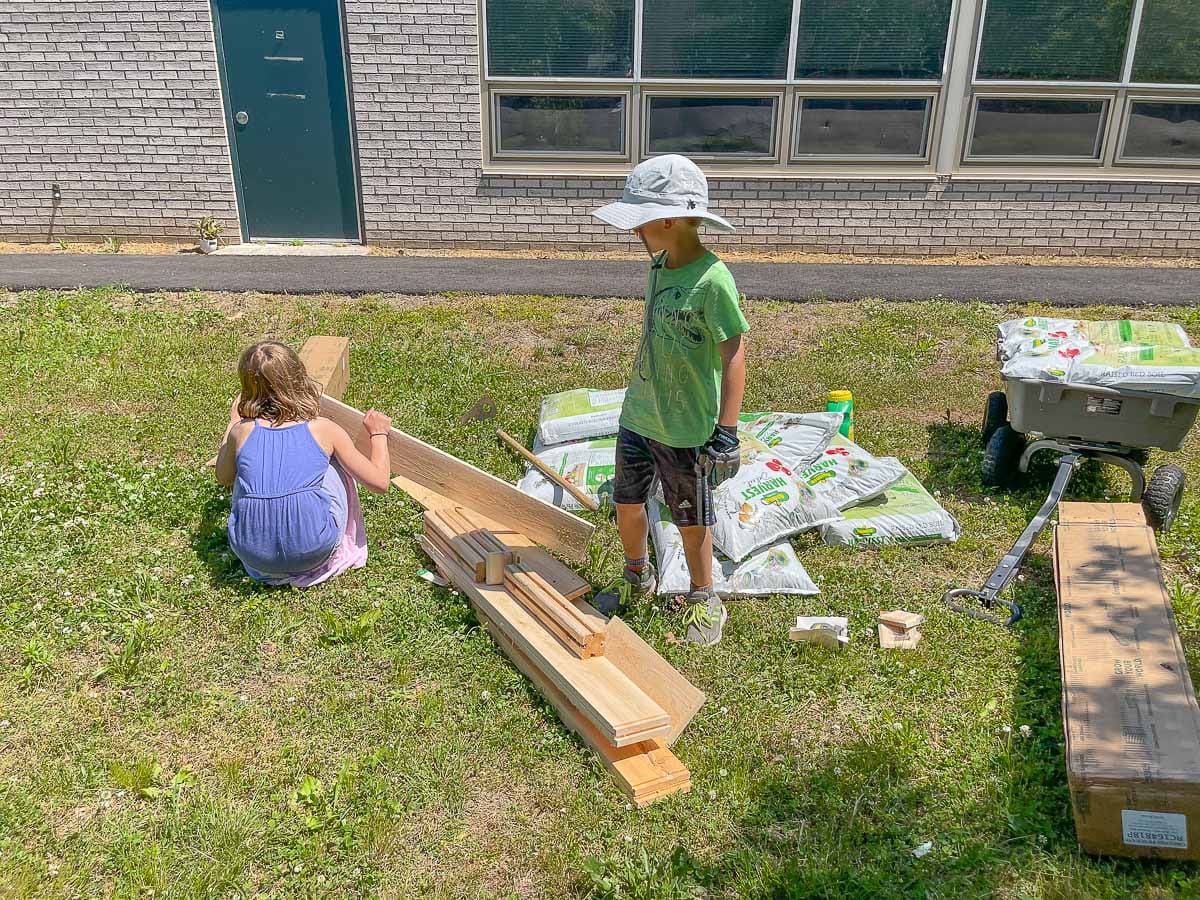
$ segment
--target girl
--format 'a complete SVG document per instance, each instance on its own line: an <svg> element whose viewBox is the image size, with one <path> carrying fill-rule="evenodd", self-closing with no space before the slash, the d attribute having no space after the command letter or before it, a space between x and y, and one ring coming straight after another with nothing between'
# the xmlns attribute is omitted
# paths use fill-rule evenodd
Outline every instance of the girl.
<svg viewBox="0 0 1200 900"><path fill-rule="evenodd" d="M362 422L370 443L370 457L363 456L343 427L319 415L321 387L310 379L296 352L281 343L266 340L244 350L237 365L242 392L231 407L230 420L217 460L216 477L220 484L234 487L228 527L229 544L251 577L267 583L309 586L366 563L366 545L355 479L379 494L388 490L390 473L387 436L392 420L375 410L367 411Z"/></svg>

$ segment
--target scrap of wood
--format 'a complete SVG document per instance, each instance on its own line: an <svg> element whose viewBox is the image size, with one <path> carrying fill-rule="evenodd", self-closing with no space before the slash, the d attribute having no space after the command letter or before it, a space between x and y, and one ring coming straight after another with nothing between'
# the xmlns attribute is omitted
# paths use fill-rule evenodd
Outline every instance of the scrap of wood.
<svg viewBox="0 0 1200 900"><path fill-rule="evenodd" d="M435 511L426 511L424 515L425 533L437 538L439 542L445 545L472 574L477 582L486 579L486 558L480 551L477 545L443 518L443 514Z"/></svg>
<svg viewBox="0 0 1200 900"><path fill-rule="evenodd" d="M490 517L569 558L581 561L586 560L586 548L594 530L593 525L565 511L522 492L512 485L408 434L394 428L389 431L387 439L392 471L420 484L459 504L487 512ZM329 396L322 396L321 413L341 425L356 441L364 431L361 412Z"/></svg>
<svg viewBox="0 0 1200 900"><path fill-rule="evenodd" d="M488 554L485 563L485 583L491 586L503 584L506 565L509 565L510 555L503 551L493 551Z"/></svg>
<svg viewBox="0 0 1200 900"><path fill-rule="evenodd" d="M899 631L906 631L920 626L924 622L925 618L922 614L909 612L902 610L893 610L879 614L878 621L888 625Z"/></svg>
<svg viewBox="0 0 1200 900"><path fill-rule="evenodd" d="M340 400L344 393L348 383L349 338L326 336L312 336L305 343L298 354L310 378L321 386L323 394Z"/></svg>
<svg viewBox="0 0 1200 900"><path fill-rule="evenodd" d="M497 541L498 545L514 555L523 565L536 571L550 583L557 591L573 601L591 592L591 585L578 574L520 532L497 522L474 510L460 505L436 492L402 476L392 478L392 483L411 497L425 509L442 510L448 508L455 509L474 526L486 530Z"/></svg>
<svg viewBox="0 0 1200 900"><path fill-rule="evenodd" d="M536 574L518 565L507 566L504 571L503 584L512 596L574 655L584 659L603 655L605 643L604 627L598 627L582 617L569 600L551 589Z"/></svg>
<svg viewBox="0 0 1200 900"><path fill-rule="evenodd" d="M923 636L918 628L913 628L905 630L896 629L881 621L877 627L880 645L881 649L899 649L908 650L915 649L921 641Z"/></svg>
<svg viewBox="0 0 1200 900"><path fill-rule="evenodd" d="M672 746L705 702L705 694L693 685L675 668L618 617L614 616L608 622L605 641L605 657L624 673L669 715L672 727L663 740L667 746ZM579 599L574 605L586 608L598 616L593 607Z"/></svg>
<svg viewBox="0 0 1200 900"><path fill-rule="evenodd" d="M486 619L499 629L529 658L538 674L530 677L539 688L550 683L567 697L571 706L591 722L610 744L621 747L664 736L672 729L668 714L624 673L604 657L581 659L573 655L555 638L506 590L476 583L467 569L423 537L418 541L444 576L470 599L481 619Z"/></svg>

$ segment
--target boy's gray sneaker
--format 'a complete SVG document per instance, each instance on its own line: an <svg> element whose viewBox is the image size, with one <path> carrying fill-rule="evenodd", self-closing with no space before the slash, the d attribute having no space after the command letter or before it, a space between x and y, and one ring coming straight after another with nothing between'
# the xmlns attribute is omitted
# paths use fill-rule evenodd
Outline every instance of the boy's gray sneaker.
<svg viewBox="0 0 1200 900"><path fill-rule="evenodd" d="M705 646L713 646L720 642L727 617L727 610L717 594L708 588L691 592L685 599L686 605L684 613L684 620L687 625L685 640Z"/></svg>
<svg viewBox="0 0 1200 900"><path fill-rule="evenodd" d="M651 563L647 562L645 566L639 570L634 570L626 567L623 572L624 580L631 585L636 593L645 594L653 594L657 588L657 576L655 568Z"/></svg>

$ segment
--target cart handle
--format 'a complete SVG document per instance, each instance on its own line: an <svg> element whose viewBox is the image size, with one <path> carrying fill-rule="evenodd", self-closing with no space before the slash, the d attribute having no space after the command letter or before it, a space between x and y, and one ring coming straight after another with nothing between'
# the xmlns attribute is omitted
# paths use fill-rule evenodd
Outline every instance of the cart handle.
<svg viewBox="0 0 1200 900"><path fill-rule="evenodd" d="M976 619L1010 628L1023 617L1019 605L987 593L964 588L955 588L946 591L942 599L951 609ZM990 609L998 605L1008 608L1010 615L1006 620L985 611L981 606ZM955 602L959 598L969 598L979 603L966 605Z"/></svg>

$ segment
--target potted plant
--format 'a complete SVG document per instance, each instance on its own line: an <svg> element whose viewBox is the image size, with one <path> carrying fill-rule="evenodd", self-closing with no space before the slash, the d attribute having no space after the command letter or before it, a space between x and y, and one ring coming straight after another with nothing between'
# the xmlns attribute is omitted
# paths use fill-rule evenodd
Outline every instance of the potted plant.
<svg viewBox="0 0 1200 900"><path fill-rule="evenodd" d="M217 250L219 236L222 230L222 225L211 216L206 216L199 221L198 230L201 251L205 254L209 254Z"/></svg>

